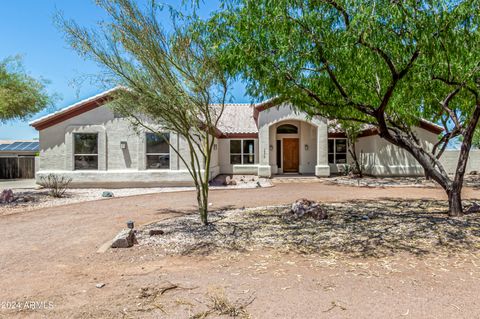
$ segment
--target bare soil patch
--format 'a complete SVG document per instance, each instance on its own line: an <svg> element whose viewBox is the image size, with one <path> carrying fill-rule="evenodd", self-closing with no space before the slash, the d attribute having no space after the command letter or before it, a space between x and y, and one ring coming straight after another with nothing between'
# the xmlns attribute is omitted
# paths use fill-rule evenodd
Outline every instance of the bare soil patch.
<svg viewBox="0 0 480 319"><path fill-rule="evenodd" d="M0 307L0 318L202 318L229 318L229 313L254 318L369 318L480 318L480 252L475 248L478 228L475 215L449 220L442 209L444 194L439 188L376 188L335 186L317 183L279 184L275 187L239 190L216 190L211 193L212 210L227 213L236 209L247 212L243 207L263 206L282 215L281 207L302 197L322 202L323 207L339 205L352 205L349 212L341 213L344 218L315 222L311 220L280 220L270 217L281 231L288 230L291 238L284 241L293 249L265 245L264 241L236 249L228 246L211 249L194 249L189 255L182 255L161 244L136 245L131 249L110 250L103 254L96 253L99 245L114 237L130 218L139 225L162 219L169 223L187 213L194 223L199 216L193 213L196 201L194 192L163 193L68 205L1 217L0 230L4 236L0 251L0 301L52 301L53 309L9 309ZM310 229L320 228L318 232L329 232L325 223L338 226L339 243L335 244L335 232L328 234L325 247L308 241L305 246L294 231L303 223L313 223ZM369 210L383 212L393 225L383 234L378 224L379 249L371 246L376 237L369 234L374 217L369 217L361 202L350 202L352 198L373 205ZM401 226L403 219L411 228L412 210L418 212L419 223L426 229L418 229L418 241L425 244L425 251L411 252L411 243L402 239L409 231ZM389 198L393 210L398 202L407 214L388 215L382 203ZM444 242L437 244L443 235L461 248L451 250ZM478 190L465 189L464 198L478 199ZM438 211L424 212L435 207L435 199L440 200ZM361 242L345 238L348 233ZM353 233L362 233L370 242ZM247 230L255 226L248 220ZM433 227L442 236L430 231ZM100 283L106 284L101 288L95 288ZM362 253L362 246L369 248ZM284 235L279 231L277 238Z"/></svg>

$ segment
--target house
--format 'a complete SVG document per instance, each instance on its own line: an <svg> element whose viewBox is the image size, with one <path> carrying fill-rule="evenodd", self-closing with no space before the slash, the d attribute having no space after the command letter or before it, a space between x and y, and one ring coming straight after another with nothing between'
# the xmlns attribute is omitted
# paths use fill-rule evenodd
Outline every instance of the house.
<svg viewBox="0 0 480 319"><path fill-rule="evenodd" d="M152 133L134 131L128 120L119 116L108 106L112 89L29 123L39 131L40 147L38 177L52 173L61 174L72 178L75 186L106 186L110 187L133 186L160 186L173 185L178 186L191 184L190 175L178 157L162 139ZM212 177L221 174L250 174L266 177L271 177L278 174L293 173L326 176L340 172L351 162L344 134L329 123L325 118L319 117L308 118L306 114L297 111L288 103L277 105L272 100L257 104L227 104L220 121L219 132L215 142L211 167ZM374 127L366 127L361 133L356 146L366 173L379 176L400 176L423 175L423 169L409 153L381 139ZM419 127L415 128L425 147L432 147L443 128L426 121L421 121ZM173 132L165 132L166 137L183 152L189 152L186 143Z"/></svg>
<svg viewBox="0 0 480 319"><path fill-rule="evenodd" d="M35 177L35 157L39 149L39 142L32 140L0 140L0 179L31 179Z"/></svg>

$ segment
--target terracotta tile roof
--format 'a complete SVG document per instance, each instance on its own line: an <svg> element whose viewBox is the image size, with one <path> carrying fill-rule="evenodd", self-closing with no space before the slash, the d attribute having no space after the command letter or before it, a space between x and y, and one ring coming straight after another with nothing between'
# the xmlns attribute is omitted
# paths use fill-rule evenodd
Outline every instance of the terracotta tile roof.
<svg viewBox="0 0 480 319"><path fill-rule="evenodd" d="M259 112L275 106L283 102L277 98L273 98L266 101L255 104L226 104L223 114L219 122L219 129L224 137L245 135L254 136L258 133L257 121ZM111 100L113 91L120 89L122 87L116 87L81 101L58 111L40 118L31 122L29 124L38 130L41 130L93 109L102 105ZM419 126L434 133L438 134L442 132L443 128L431 122L422 119ZM341 128L333 121L329 121L328 130L329 133L341 133ZM370 132L376 129L370 125L365 125L364 130Z"/></svg>
<svg viewBox="0 0 480 319"><path fill-rule="evenodd" d="M222 133L227 134L239 134L254 133L258 133L258 129L254 117L254 105L250 104L226 104L221 118L219 122L219 129Z"/></svg>

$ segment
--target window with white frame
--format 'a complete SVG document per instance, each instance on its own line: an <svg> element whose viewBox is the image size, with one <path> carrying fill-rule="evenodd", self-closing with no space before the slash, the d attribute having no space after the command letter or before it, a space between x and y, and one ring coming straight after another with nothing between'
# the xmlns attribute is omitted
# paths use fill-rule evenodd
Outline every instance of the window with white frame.
<svg viewBox="0 0 480 319"><path fill-rule="evenodd" d="M329 164L346 164L347 162L347 139L343 138L330 138L332 139L328 139L328 160Z"/></svg>
<svg viewBox="0 0 480 319"><path fill-rule="evenodd" d="M155 134L157 133L146 133L146 151L147 169L170 169L170 148L168 142L170 138L170 133Z"/></svg>
<svg viewBox="0 0 480 319"><path fill-rule="evenodd" d="M255 160L254 144L254 140L230 140L230 164L254 164Z"/></svg>
<svg viewBox="0 0 480 319"><path fill-rule="evenodd" d="M98 133L73 133L74 145L74 170L98 170Z"/></svg>

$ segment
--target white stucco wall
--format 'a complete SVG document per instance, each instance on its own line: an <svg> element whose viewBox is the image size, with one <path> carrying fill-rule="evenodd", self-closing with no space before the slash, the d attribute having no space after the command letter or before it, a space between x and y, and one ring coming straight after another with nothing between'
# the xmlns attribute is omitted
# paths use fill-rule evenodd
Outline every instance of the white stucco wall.
<svg viewBox="0 0 480 319"><path fill-rule="evenodd" d="M414 157L405 150L398 147L381 138L377 135L359 138L356 144L357 155L361 160L366 174L377 176L420 176L424 175L423 167L416 161ZM416 128L413 130L422 143L423 147L431 150L434 144L438 139L436 134L420 128Z"/></svg>
<svg viewBox="0 0 480 319"><path fill-rule="evenodd" d="M460 151L458 150L446 150L440 158L440 162L448 174L454 174L456 170L459 155ZM468 161L467 162L466 173L471 173L469 172L475 171L480 172L480 150L476 149L472 149L470 152Z"/></svg>
<svg viewBox="0 0 480 319"><path fill-rule="evenodd" d="M94 109L40 131L40 152L39 169L37 175L37 180L42 176L52 173L60 174L73 178L72 185L80 187L96 186L117 187L126 186L130 187L147 186L174 186L192 185L192 180L184 164L171 148L170 153L170 169L152 170L146 170L146 149L145 132L136 133L127 119L116 117L112 110L106 105ZM73 133L98 133L98 171L74 170L73 139ZM170 133L171 143L175 145L183 156L188 159L189 147L183 138L177 138L176 134ZM218 147L213 152L213 160L210 166L211 170L210 176L214 178L219 172ZM127 146L125 150L121 148L121 142L126 142Z"/></svg>

